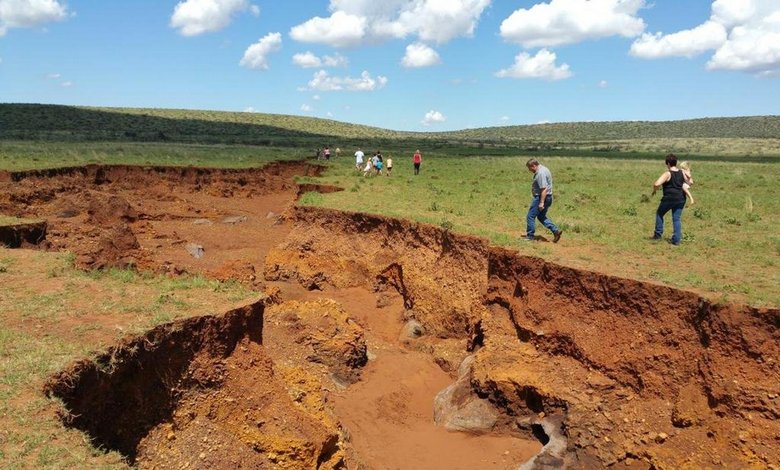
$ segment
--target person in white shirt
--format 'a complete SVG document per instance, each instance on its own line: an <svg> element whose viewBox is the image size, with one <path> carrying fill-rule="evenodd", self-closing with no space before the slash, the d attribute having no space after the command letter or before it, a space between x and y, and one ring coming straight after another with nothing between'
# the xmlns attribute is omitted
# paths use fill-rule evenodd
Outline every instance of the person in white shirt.
<svg viewBox="0 0 780 470"><path fill-rule="evenodd" d="M361 170L364 162L364 153L359 147L355 153L356 168L359 172Z"/></svg>

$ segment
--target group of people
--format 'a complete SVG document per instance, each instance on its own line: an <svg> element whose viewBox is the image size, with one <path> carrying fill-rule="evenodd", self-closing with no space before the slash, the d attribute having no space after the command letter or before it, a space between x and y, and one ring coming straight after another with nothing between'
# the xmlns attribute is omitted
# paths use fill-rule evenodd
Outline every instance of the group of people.
<svg viewBox="0 0 780 470"><path fill-rule="evenodd" d="M665 158L667 170L653 183L652 196L661 188L663 195L656 212L655 230L651 239L656 240L661 240L664 230L664 216L670 211L672 212L673 234L671 240L672 245L679 245L682 240L682 230L681 215L688 199L694 205L694 200L689 188L694 184L689 162L681 162L678 167L677 157L673 154L668 154ZM536 220L540 221L544 227L552 232L554 244L560 240L563 232L547 215L549 209L553 203L553 181L551 171L533 158L526 162L527 169L534 175L531 183L532 200L525 219L527 223L525 241L535 241L535 226Z"/></svg>
<svg viewBox="0 0 780 470"><path fill-rule="evenodd" d="M681 215L687 201L695 203L689 188L693 185L693 179L689 164L685 162L678 164L677 157L673 154L668 154L665 159L667 170L654 182L652 196L661 188L663 195L656 212L655 228L652 239L661 240L664 230L664 217L668 212L672 211L673 234L671 240L672 245L679 245L682 240L682 232ZM536 220L552 233L554 244L559 242L564 231L547 216L554 199L552 172L533 157L526 162L526 167L533 175L531 186L532 199L526 215L526 234L523 241L534 241L536 237ZM355 167L358 172L362 171L364 176L385 174L391 176L393 168L393 158L386 158L377 150L371 158L367 158L363 150L359 147L355 153ZM422 159L421 154L418 148L413 155L412 160L414 175L419 175ZM325 160L330 160L330 148L326 146L323 152Z"/></svg>
<svg viewBox="0 0 780 470"><path fill-rule="evenodd" d="M384 173L388 176L391 176L393 168L393 159L389 157L385 159L380 151L376 151L372 158L367 158L360 147L355 153L355 166L357 171L362 171L364 176L368 176L372 174L380 175ZM419 149L417 149L412 158L414 169L414 174L418 176L422 160Z"/></svg>

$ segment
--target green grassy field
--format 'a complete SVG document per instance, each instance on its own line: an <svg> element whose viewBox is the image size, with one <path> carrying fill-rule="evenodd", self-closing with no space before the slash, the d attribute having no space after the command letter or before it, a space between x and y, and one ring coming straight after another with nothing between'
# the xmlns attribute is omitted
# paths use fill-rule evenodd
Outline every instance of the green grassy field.
<svg viewBox="0 0 780 470"><path fill-rule="evenodd" d="M455 231L486 237L495 243L570 266L695 290L718 300L747 302L758 305L780 306L780 199L775 185L780 179L780 165L774 164L693 161L695 205L683 211L684 242L681 247L650 241L659 196L649 197L652 183L666 169L661 157L651 160L624 160L564 157L550 157L542 160L553 172L556 198L549 216L566 231L561 244L539 242L530 244L518 241L525 232L525 215L529 201L531 175L524 166L528 156L455 158L439 155L424 155L423 171L416 178L412 173L410 155L395 157L394 176L363 177L346 161L335 162L321 182L345 187L346 191L328 194L307 193L302 200L302 204L381 214L435 224ZM671 222L668 214L666 238L671 237ZM537 234L551 238L542 227L537 227Z"/></svg>

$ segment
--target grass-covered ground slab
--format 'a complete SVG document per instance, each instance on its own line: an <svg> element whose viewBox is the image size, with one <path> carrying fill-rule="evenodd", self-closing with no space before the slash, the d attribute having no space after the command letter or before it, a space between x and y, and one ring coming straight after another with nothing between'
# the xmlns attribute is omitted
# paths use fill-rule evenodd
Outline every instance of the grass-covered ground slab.
<svg viewBox="0 0 780 470"><path fill-rule="evenodd" d="M74 360L92 356L125 336L140 334L155 326L182 318L214 313L246 304L259 295L234 282L218 282L198 276L169 277L118 270L86 272L73 268L73 255L29 250L9 250L0 248L0 284L15 287L0 289L0 468L126 468L126 464L117 452L105 453L86 442L83 433L63 427L56 414L60 407L56 400L46 399L41 392L48 377Z"/></svg>

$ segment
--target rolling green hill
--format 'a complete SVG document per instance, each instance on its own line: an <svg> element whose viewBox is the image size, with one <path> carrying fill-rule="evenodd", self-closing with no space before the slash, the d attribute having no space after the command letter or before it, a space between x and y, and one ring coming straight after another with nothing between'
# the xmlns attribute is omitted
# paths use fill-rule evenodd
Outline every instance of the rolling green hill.
<svg viewBox="0 0 780 470"><path fill-rule="evenodd" d="M570 141L672 138L780 138L780 116L752 116L747 117L708 118L674 121L634 121L555 123L532 125L481 128L458 131L449 134L463 139L508 140Z"/></svg>
<svg viewBox="0 0 780 470"><path fill-rule="evenodd" d="M364 126L308 117L254 113L156 109L76 107L72 106L23 104L0 104L0 138L6 139L61 140L123 140L213 143L235 143L285 146L307 141L322 143L324 137L335 136L350 138L401 138L400 133Z"/></svg>
<svg viewBox="0 0 780 470"><path fill-rule="evenodd" d="M284 147L320 147L338 139L345 145L370 140L379 144L402 141L413 146L412 142L435 142L439 144L460 144L502 146L520 145L534 151L533 144L546 144L540 148L584 148L614 142L669 139L755 139L776 141L769 148L779 147L776 142L780 137L780 116L765 116L699 119L655 122L643 121L558 123L534 125L479 128L448 132L404 132L310 117L242 112L120 108L104 108L30 104L0 104L0 139L18 140L93 141L158 141L258 145ZM632 146L618 145L625 151Z"/></svg>

